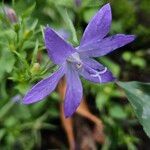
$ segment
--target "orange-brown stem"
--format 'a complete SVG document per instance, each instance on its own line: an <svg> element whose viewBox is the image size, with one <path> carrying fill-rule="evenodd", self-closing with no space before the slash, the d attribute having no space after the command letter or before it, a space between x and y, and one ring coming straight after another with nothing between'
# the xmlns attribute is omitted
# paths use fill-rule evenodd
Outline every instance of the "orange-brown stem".
<svg viewBox="0 0 150 150"><path fill-rule="evenodd" d="M61 101L60 109L61 111L60 115L62 116L60 116L62 123L63 126L67 135L69 146L69 148L70 150L74 150L75 148L75 138L73 132L73 126L72 119L70 118L65 118L64 116L63 105ZM62 100L64 99L66 88L65 80L63 79L59 82L58 87L58 92L61 99Z"/></svg>
<svg viewBox="0 0 150 150"><path fill-rule="evenodd" d="M65 118L64 115L63 109L63 105L62 102L60 107L62 108L60 108L61 112L61 117L60 115L62 123L62 124L64 128L67 135L69 145L69 149L72 150L76 149L75 148L75 139L73 131L73 126L72 119L70 118Z"/></svg>
<svg viewBox="0 0 150 150"><path fill-rule="evenodd" d="M102 121L97 117L90 112L86 103L85 99L84 97L80 105L77 110L77 113L82 116L88 119L94 123L95 124L95 128L93 132L93 137L97 142L102 143L103 143L105 138L104 139L103 126ZM65 131L66 131L69 144L71 150L74 149L75 143L75 138L73 132L73 125L72 120L71 118L67 118L67 119L64 117L63 106L62 102L61 104L61 118L62 124L64 127ZM63 100L65 96L66 86L66 82L64 78L59 82L58 87L58 92L60 96L61 99Z"/></svg>

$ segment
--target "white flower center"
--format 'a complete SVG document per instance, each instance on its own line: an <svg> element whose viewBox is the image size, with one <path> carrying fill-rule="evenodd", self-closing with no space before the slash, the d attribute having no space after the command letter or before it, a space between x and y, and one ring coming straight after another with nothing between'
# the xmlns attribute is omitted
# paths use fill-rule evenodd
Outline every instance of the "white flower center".
<svg viewBox="0 0 150 150"><path fill-rule="evenodd" d="M68 62L73 63L76 65L77 69L80 69L81 68L83 64L78 53L77 52L73 53L71 56L70 55L67 59Z"/></svg>

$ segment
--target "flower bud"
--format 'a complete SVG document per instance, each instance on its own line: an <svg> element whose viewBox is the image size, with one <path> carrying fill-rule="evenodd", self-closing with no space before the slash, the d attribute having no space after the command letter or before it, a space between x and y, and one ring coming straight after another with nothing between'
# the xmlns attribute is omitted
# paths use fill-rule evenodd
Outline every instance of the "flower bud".
<svg viewBox="0 0 150 150"><path fill-rule="evenodd" d="M81 0L74 0L76 6L79 7L81 6Z"/></svg>
<svg viewBox="0 0 150 150"><path fill-rule="evenodd" d="M34 63L32 69L31 67L31 72L32 74L36 74L40 69L40 64L38 63Z"/></svg>
<svg viewBox="0 0 150 150"><path fill-rule="evenodd" d="M26 30L24 33L23 37L24 39L28 39L33 33L33 31L31 30Z"/></svg>
<svg viewBox="0 0 150 150"><path fill-rule="evenodd" d="M4 9L4 11L6 15L10 21L10 22L15 23L17 22L17 16L15 12L12 8L6 6Z"/></svg>

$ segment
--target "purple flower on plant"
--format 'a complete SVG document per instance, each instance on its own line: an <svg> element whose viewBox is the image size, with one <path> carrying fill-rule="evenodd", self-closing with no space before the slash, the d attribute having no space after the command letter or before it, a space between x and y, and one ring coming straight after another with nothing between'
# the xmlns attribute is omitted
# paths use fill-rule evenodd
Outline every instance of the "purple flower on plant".
<svg viewBox="0 0 150 150"><path fill-rule="evenodd" d="M70 33L66 30L62 28L58 30L57 29L56 33L65 40L68 40L70 37Z"/></svg>
<svg viewBox="0 0 150 150"><path fill-rule="evenodd" d="M56 88L57 84L61 78L65 75L67 83L66 95L65 96L64 108L65 116L69 117L75 112L81 101L83 95L83 91L81 82L79 76L81 76L90 81L97 83L105 83L114 81L115 79L112 74L108 69L108 68L99 63L91 57L96 57L103 56L111 52L116 49L121 47L131 42L135 39L135 35L129 35L119 34L112 36L106 37L110 29L111 23L112 18L110 5L106 3L106 5L102 7L92 19L86 28L80 43L78 47L74 48L68 43L63 40L59 35L57 35L55 31L49 27L46 27L44 31L45 35L45 44L47 49L48 55L53 62L59 66L59 69L50 76L36 84L26 95L23 100L23 104L28 104L36 102L41 100L51 93Z"/></svg>
<svg viewBox="0 0 150 150"><path fill-rule="evenodd" d="M76 6L79 7L81 6L82 0L74 0Z"/></svg>
<svg viewBox="0 0 150 150"><path fill-rule="evenodd" d="M17 16L15 11L11 8L6 6L5 8L4 6L4 11L6 15L10 21L10 22L15 23L17 22Z"/></svg>

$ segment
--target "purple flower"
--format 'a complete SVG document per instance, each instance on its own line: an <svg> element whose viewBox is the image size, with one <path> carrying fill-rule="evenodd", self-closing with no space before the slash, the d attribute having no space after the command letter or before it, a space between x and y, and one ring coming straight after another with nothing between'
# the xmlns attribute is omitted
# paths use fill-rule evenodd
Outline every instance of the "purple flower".
<svg viewBox="0 0 150 150"><path fill-rule="evenodd" d="M17 18L16 13L12 8L6 6L5 8L4 6L4 11L6 15L10 21L10 22L15 23L17 22Z"/></svg>
<svg viewBox="0 0 150 150"><path fill-rule="evenodd" d="M82 1L80 0L74 0L76 6L79 7L81 6Z"/></svg>
<svg viewBox="0 0 150 150"><path fill-rule="evenodd" d="M62 28L58 30L57 29L56 33L65 40L68 40L70 37L70 33L66 30Z"/></svg>
<svg viewBox="0 0 150 150"><path fill-rule="evenodd" d="M41 100L51 93L56 88L57 84L61 78L65 75L67 83L66 95L65 96L64 108L65 116L69 117L75 112L81 101L83 95L83 91L81 82L79 76L81 76L90 81L97 83L105 83L114 81L115 79L112 74L108 69L108 68L99 63L91 57L96 57L103 56L111 52L116 49L121 47L129 43L135 39L135 35L129 35L119 34L112 36L106 37L110 29L111 22L112 18L110 5L106 3L106 5L102 7L92 19L86 28L82 38L80 44L77 48L73 48L70 44L64 41L61 37L57 35L55 31L49 27L46 27L44 32L45 34L45 44L47 49L48 55L53 62L59 66L59 69L50 76L36 84L26 95L23 100L23 104L28 104L36 102Z"/></svg>

